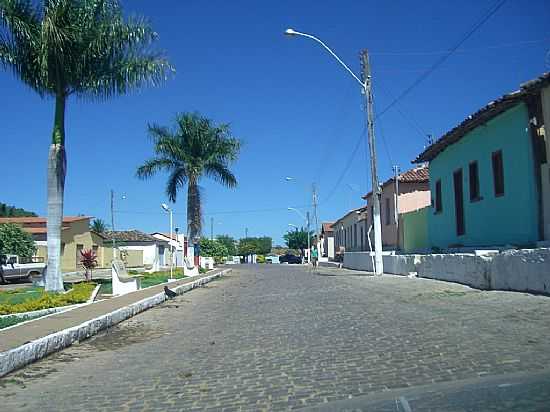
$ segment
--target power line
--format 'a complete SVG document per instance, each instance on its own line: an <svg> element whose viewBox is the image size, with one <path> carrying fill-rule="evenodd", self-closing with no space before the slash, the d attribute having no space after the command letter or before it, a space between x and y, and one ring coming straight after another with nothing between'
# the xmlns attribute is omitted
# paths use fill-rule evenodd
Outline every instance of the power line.
<svg viewBox="0 0 550 412"><path fill-rule="evenodd" d="M444 55L435 62L426 72L421 75L407 88L396 98L378 114L378 118L383 115L394 106L396 105L398 101L402 99L406 96L440 66L465 42L493 15L503 6L506 0L500 0L491 8L488 11L458 42Z"/></svg>
<svg viewBox="0 0 550 412"><path fill-rule="evenodd" d="M464 49L457 49L454 53L465 53L497 49L522 45L531 44L541 43L550 40L550 38L545 38L541 39L521 41L488 46L474 48ZM375 55L400 56L418 56L439 55L443 55L449 53L449 49L445 51L438 51L416 52L372 52L371 55Z"/></svg>

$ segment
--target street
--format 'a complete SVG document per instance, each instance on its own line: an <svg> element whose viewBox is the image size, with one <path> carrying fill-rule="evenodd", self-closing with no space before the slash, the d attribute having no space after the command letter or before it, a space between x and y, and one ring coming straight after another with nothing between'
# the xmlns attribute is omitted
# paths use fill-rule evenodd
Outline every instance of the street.
<svg viewBox="0 0 550 412"><path fill-rule="evenodd" d="M2 411L123 410L214 410L281 410L307 408L311 410L437 411L494 410L543 411L550 406L550 320L550 298L514 292L478 291L458 284L394 276L355 276L348 271L319 268L318 273L300 265L235 265L230 275L154 308L92 338L0 379Z"/></svg>

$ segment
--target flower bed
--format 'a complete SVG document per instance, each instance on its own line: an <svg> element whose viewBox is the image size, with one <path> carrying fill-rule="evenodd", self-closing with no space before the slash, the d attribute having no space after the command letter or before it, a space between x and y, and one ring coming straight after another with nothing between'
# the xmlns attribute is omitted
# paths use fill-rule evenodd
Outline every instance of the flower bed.
<svg viewBox="0 0 550 412"><path fill-rule="evenodd" d="M80 303L85 303L90 297L96 285L95 283L81 283L79 284L75 284L69 292L65 293L56 293L41 291L41 293L23 301L12 303L0 303L0 315L19 313L64 306L67 306Z"/></svg>

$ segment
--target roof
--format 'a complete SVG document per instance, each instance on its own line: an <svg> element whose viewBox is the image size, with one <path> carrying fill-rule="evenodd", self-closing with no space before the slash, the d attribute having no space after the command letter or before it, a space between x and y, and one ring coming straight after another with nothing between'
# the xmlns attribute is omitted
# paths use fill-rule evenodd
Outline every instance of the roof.
<svg viewBox="0 0 550 412"><path fill-rule="evenodd" d="M339 222L343 220L350 215L359 212L361 213L367 210L367 206L363 206L352 210L348 212L343 216L337 220L332 224L332 228L333 227Z"/></svg>
<svg viewBox="0 0 550 412"><path fill-rule="evenodd" d="M520 89L502 96L496 100L488 103L487 105L469 116L453 129L449 131L427 148L414 159L412 163L419 163L432 160L449 146L457 142L470 131L483 124L535 94L542 88L550 84L550 71L537 78L520 85Z"/></svg>
<svg viewBox="0 0 550 412"><path fill-rule="evenodd" d="M101 233L102 237L107 240L113 240L120 242L157 242L162 241L146 233L136 230L129 230L125 231L109 231Z"/></svg>
<svg viewBox="0 0 550 412"><path fill-rule="evenodd" d="M334 222L323 222L322 225L322 231L326 233L327 232L333 232L333 226Z"/></svg>
<svg viewBox="0 0 550 412"><path fill-rule="evenodd" d="M47 227L24 227L23 230L24 231L31 234L47 234ZM67 230L71 228L67 226L63 226L62 229L63 230Z"/></svg>
<svg viewBox="0 0 550 412"><path fill-rule="evenodd" d="M160 232L154 232L150 234L152 235L150 236L159 235L160 235L168 239L171 239L175 241L179 241L178 240L176 233L173 233L171 238L170 236L170 233Z"/></svg>
<svg viewBox="0 0 550 412"><path fill-rule="evenodd" d="M398 181L404 183L425 183L429 181L429 170L426 165L422 165L411 169L405 172L398 175ZM392 177L386 181L380 186L383 188L389 184L394 182L395 178L396 177ZM366 200L372 193L372 191L361 197Z"/></svg>
<svg viewBox="0 0 550 412"><path fill-rule="evenodd" d="M0 223L7 223L30 224L37 223L40 224L47 224L47 217L0 217ZM91 216L64 216L63 219L63 223L70 223L83 220L88 220L92 218Z"/></svg>

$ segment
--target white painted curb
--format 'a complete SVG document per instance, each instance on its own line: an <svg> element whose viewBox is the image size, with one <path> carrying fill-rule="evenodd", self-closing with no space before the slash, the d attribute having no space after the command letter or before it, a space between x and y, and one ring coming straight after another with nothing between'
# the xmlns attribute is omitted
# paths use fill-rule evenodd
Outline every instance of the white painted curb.
<svg viewBox="0 0 550 412"><path fill-rule="evenodd" d="M160 293L119 309L115 311L85 322L77 326L60 331L35 340L13 349L0 353L0 377L5 375L28 364L36 361L52 353L63 349L71 345L76 342L86 339L96 334L100 331L116 324L165 301L166 297L164 291ZM173 289L176 293L180 294L207 283L230 272L233 269L225 269L225 270L183 285Z"/></svg>

